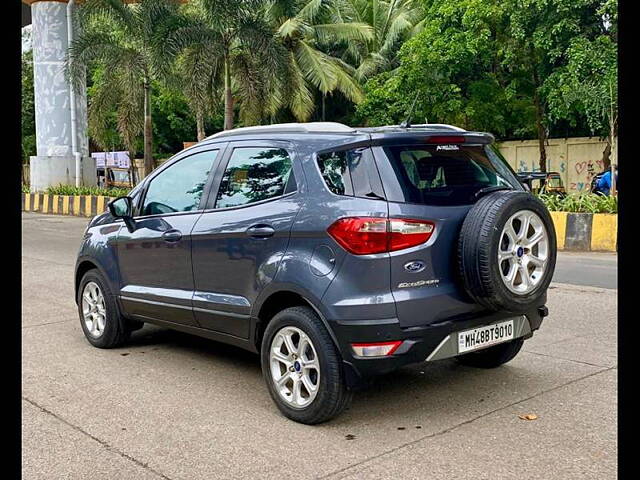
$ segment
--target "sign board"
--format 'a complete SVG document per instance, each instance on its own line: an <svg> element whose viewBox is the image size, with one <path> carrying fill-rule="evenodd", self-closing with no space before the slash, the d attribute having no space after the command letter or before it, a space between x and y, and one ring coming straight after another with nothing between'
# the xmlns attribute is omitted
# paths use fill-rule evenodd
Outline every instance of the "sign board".
<svg viewBox="0 0 640 480"><path fill-rule="evenodd" d="M131 162L128 151L120 151L118 152L95 152L90 155L96 160L96 167L99 168L109 167L120 168L130 168Z"/></svg>

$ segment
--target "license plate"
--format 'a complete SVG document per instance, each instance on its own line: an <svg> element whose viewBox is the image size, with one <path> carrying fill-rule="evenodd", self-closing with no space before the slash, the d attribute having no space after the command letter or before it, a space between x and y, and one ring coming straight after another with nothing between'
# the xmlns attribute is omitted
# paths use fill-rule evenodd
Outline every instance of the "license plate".
<svg viewBox="0 0 640 480"><path fill-rule="evenodd" d="M471 330L463 331L458 333L458 353L463 353L483 348L510 340L514 338L514 324L513 320L507 321L476 328Z"/></svg>

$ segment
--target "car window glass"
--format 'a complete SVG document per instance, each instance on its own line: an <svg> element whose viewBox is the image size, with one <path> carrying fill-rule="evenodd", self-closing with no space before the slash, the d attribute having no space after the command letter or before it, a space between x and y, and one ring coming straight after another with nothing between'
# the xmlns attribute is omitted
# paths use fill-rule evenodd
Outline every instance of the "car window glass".
<svg viewBox="0 0 640 480"><path fill-rule="evenodd" d="M198 210L200 202L208 176L216 158L218 151L214 150L194 154L181 160L167 168L151 180L145 196L141 214L146 215L162 214Z"/></svg>
<svg viewBox="0 0 640 480"><path fill-rule="evenodd" d="M351 181L350 173L348 165L348 151L341 151L337 152L332 152L318 155L317 161L320 171L325 182L330 191L338 195L353 195L353 187Z"/></svg>
<svg viewBox="0 0 640 480"><path fill-rule="evenodd" d="M215 208L224 208L244 205L277 197L295 191L295 181L293 177L291 160L286 150L279 148L243 147L234 149L224 173L218 193Z"/></svg>
<svg viewBox="0 0 640 480"><path fill-rule="evenodd" d="M402 196L391 200L404 202L435 205L460 205L473 203L476 199L475 194L482 188L494 186L518 188L519 183L502 158L498 157L492 150L481 145L453 145L386 146L384 150L394 169L402 190Z"/></svg>

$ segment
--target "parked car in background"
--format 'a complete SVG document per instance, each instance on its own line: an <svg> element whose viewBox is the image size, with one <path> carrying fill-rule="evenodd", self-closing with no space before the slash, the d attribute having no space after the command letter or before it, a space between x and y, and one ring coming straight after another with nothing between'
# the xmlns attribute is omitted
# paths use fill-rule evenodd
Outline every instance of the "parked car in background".
<svg viewBox="0 0 640 480"><path fill-rule="evenodd" d="M517 174L520 181L528 186L530 191L537 194L551 194L563 196L566 196L566 190L563 184L561 176L558 172L531 172L524 171Z"/></svg>
<svg viewBox="0 0 640 480"><path fill-rule="evenodd" d="M493 146L494 136L446 125L403 127L355 128L328 122L240 128L221 132L181 152L146 177L132 192L109 203L109 211L92 219L84 233L75 269L75 290L81 327L89 343L99 348L118 347L147 322L238 346L259 354L268 391L282 414L298 422L314 425L336 416L348 406L353 392L374 376L408 365L455 357L461 364L483 368L497 367L513 359L549 313L545 305L556 262L556 237L550 214L539 199L525 191L510 166Z"/></svg>
<svg viewBox="0 0 640 480"><path fill-rule="evenodd" d="M107 167L97 168L98 180L98 186L105 188L123 188L132 189L137 182L135 180L135 174L134 169Z"/></svg>

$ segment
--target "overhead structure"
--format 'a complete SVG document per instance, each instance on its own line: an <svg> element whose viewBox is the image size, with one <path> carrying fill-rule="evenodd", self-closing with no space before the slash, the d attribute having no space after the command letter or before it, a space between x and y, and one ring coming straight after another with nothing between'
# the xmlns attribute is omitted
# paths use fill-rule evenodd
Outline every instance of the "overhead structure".
<svg viewBox="0 0 640 480"><path fill-rule="evenodd" d="M30 157L30 191L44 191L47 187L61 184L94 186L97 182L95 162L89 155L88 137L86 88L84 84L76 87L74 93L65 74L65 64L69 43L69 23L66 18L73 13L73 5L68 6L66 0L22 0L31 7L35 113L36 133L36 156ZM72 106L76 107L72 113Z"/></svg>

